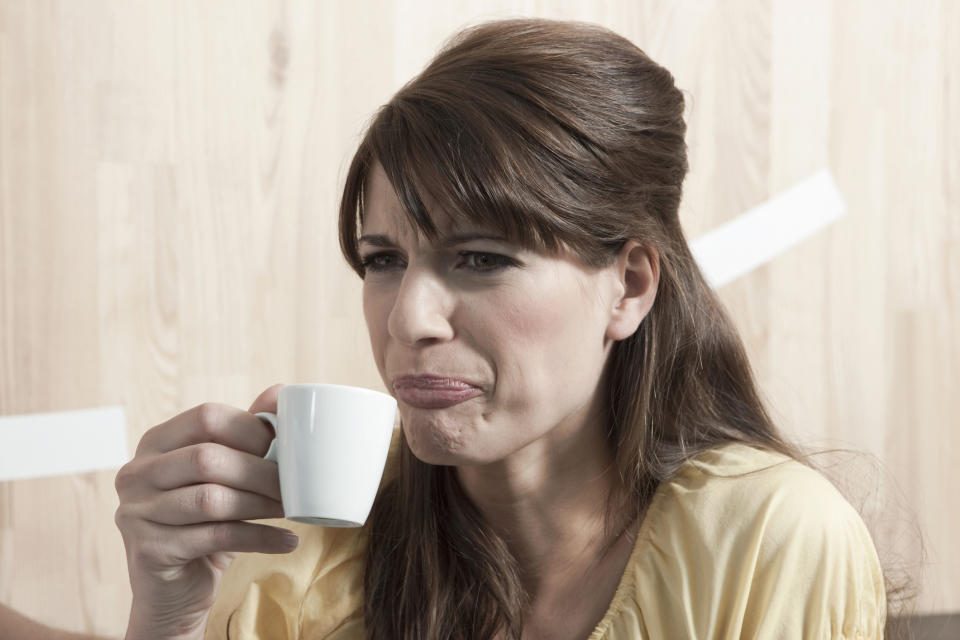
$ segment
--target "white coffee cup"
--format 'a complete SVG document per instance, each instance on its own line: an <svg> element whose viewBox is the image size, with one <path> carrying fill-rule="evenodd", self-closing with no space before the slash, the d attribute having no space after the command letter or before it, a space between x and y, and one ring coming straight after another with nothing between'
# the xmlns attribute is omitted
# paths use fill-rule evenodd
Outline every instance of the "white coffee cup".
<svg viewBox="0 0 960 640"><path fill-rule="evenodd" d="M364 388L333 384L291 384L279 388L277 414L263 412L255 414L271 425L276 435L265 457L278 463L283 508L287 519L312 524L335 527L358 527L364 524L371 508L381 479L392 436L397 406L396 400L388 394Z"/></svg>

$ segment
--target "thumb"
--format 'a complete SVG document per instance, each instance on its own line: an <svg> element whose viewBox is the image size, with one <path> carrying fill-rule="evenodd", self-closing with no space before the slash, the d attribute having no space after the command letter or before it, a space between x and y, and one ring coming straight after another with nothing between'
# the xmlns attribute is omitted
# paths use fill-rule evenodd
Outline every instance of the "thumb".
<svg viewBox="0 0 960 640"><path fill-rule="evenodd" d="M269 387L261 393L248 409L250 413L266 412L277 413L277 398L279 390L284 385L279 383Z"/></svg>

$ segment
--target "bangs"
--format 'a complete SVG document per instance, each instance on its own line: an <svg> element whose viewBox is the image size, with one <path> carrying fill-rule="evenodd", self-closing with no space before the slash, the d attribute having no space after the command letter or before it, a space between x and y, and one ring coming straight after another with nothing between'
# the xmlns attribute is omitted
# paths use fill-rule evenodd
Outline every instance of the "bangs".
<svg viewBox="0 0 960 640"><path fill-rule="evenodd" d="M549 222L555 215L540 210L541 206L523 187L530 182L520 166L517 149L509 148L485 116L473 108L471 113L457 113L434 101L402 99L383 108L370 133L369 140L372 154L380 163L396 192L411 225L433 241L437 239L436 216L447 216L453 223L497 231L510 241L524 248L549 253L558 252L557 231Z"/></svg>
<svg viewBox="0 0 960 640"><path fill-rule="evenodd" d="M381 165L399 200L408 222L416 234L436 243L440 233L435 221L447 218L455 225L496 232L518 247L549 255L558 255L568 246L575 246L582 234L573 229L564 230L556 211L547 210L538 194L517 142L508 145L503 132L497 132L487 116L472 108L470 113L457 114L433 102L398 99L384 106L378 113L359 148L349 169L340 211L341 243L343 251L353 269L362 275L358 246L359 231L365 217L364 210L365 183L375 162ZM497 126L508 131L511 127L502 121Z"/></svg>

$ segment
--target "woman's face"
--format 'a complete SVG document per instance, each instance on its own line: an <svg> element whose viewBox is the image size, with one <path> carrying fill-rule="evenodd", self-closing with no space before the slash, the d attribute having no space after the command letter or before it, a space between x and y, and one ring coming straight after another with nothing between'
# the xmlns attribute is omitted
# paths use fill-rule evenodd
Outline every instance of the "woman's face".
<svg viewBox="0 0 960 640"><path fill-rule="evenodd" d="M415 235L382 168L375 164L368 178L360 253L367 267L363 285L363 305L376 363L387 389L397 398L404 432L413 453L426 463L447 465L480 464L502 460L526 446L546 438L568 438L589 424L598 428L598 384L612 340L606 334L617 295L623 293L615 268L599 270L582 267L575 260L538 254L495 239L470 239L436 247ZM467 382L441 392L394 385L398 376L411 374L455 378ZM453 227L434 216L443 240L454 234L489 231L481 229Z"/></svg>

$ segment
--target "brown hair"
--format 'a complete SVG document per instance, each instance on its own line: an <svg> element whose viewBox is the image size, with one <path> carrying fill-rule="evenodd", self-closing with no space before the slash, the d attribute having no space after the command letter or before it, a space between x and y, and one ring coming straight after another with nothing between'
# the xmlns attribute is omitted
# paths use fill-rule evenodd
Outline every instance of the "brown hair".
<svg viewBox="0 0 960 640"><path fill-rule="evenodd" d="M457 34L424 70L378 111L349 167L340 210L340 243L348 263L363 278L357 230L363 219L365 179L373 162L381 163L413 227L433 241L438 232L423 202L437 203L435 212L494 228L522 246L552 254L569 247L589 266L609 266L628 237L654 246L659 254L660 276L655 304L634 335L615 344L603 373L608 397L608 438L625 491L610 499L610 512L638 517L659 485L697 453L733 441L755 444L799 460L801 452L781 438L761 402L739 334L691 255L677 215L687 169L683 96L670 73L625 38L601 27L584 23L523 19L485 23ZM398 479L386 485L371 513L364 583L366 628L376 638L482 638L503 632L519 639L525 599L510 550L486 525L457 482L453 468L424 464L403 445Z"/></svg>

